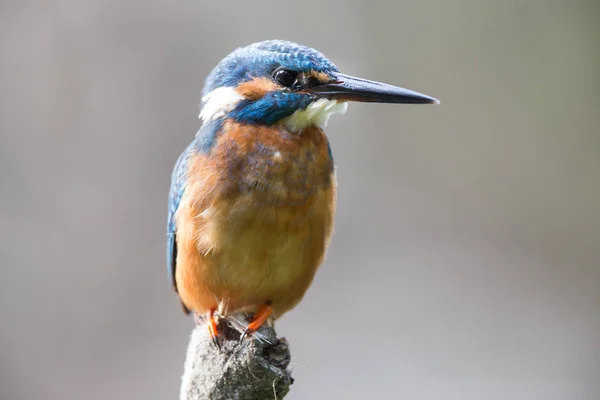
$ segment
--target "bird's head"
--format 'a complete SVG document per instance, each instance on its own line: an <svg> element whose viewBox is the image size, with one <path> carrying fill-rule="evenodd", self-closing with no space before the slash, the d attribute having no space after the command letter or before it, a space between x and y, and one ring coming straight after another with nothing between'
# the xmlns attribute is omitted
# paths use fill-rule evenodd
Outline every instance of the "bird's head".
<svg viewBox="0 0 600 400"><path fill-rule="evenodd" d="M353 77L340 73L337 67L322 54L314 49L286 41L272 40L257 43L235 50L220 62L208 76L203 93L200 117L205 123L221 118L229 118L242 123L270 125L283 121L290 130L298 131L310 125L325 126L330 115L346 111L348 101L391 103L439 103L436 99L413 91L386 84Z"/></svg>

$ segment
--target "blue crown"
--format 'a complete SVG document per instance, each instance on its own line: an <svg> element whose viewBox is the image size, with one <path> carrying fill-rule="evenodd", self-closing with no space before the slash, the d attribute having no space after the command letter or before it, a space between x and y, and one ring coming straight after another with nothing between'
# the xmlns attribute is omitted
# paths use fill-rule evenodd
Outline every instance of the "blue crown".
<svg viewBox="0 0 600 400"><path fill-rule="evenodd" d="M217 88L225 86L234 87L253 78L270 75L275 69L280 67L301 72L312 70L326 73L339 72L338 68L321 53L314 49L291 42L280 40L269 40L252 44L235 50L222 60L212 71L206 79L203 96Z"/></svg>

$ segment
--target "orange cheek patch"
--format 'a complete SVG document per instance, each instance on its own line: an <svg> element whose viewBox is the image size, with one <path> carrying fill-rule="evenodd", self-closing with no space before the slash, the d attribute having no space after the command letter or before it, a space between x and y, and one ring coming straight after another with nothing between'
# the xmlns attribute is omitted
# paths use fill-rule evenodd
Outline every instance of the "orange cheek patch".
<svg viewBox="0 0 600 400"><path fill-rule="evenodd" d="M266 93L274 91L279 89L278 85L276 84L268 78L256 78L252 80L241 84L236 89L241 95L250 100L256 100L262 98Z"/></svg>
<svg viewBox="0 0 600 400"><path fill-rule="evenodd" d="M327 74L326 73L313 70L309 71L309 76L315 79L319 82L323 84L328 83L331 81L331 77Z"/></svg>

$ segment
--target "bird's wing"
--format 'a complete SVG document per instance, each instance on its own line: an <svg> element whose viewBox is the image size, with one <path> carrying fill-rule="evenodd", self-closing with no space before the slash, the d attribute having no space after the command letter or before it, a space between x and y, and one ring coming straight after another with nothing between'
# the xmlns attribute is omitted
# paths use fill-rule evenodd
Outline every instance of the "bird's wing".
<svg viewBox="0 0 600 400"><path fill-rule="evenodd" d="M188 180L187 172L189 159L193 152L194 142L192 142L182 153L179 157L176 163L172 174L170 191L169 196L169 203L167 227L167 267L170 279L175 291L177 291L176 280L175 280L177 252L175 215L182 197L186 188Z"/></svg>

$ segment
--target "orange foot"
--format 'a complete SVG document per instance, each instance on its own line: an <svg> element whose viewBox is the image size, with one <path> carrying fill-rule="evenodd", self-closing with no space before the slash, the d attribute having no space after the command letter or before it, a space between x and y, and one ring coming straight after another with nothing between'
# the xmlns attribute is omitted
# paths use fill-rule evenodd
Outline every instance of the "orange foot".
<svg viewBox="0 0 600 400"><path fill-rule="evenodd" d="M218 338L218 334L217 321L214 314L215 314L215 309L211 309L207 318L208 323L207 323L210 339L211 337L212 341L216 347L220 349L221 347Z"/></svg>
<svg viewBox="0 0 600 400"><path fill-rule="evenodd" d="M257 331L265 322L272 313L273 309L269 301L268 303L262 305L240 337L240 341L243 341L246 336L251 334Z"/></svg>

